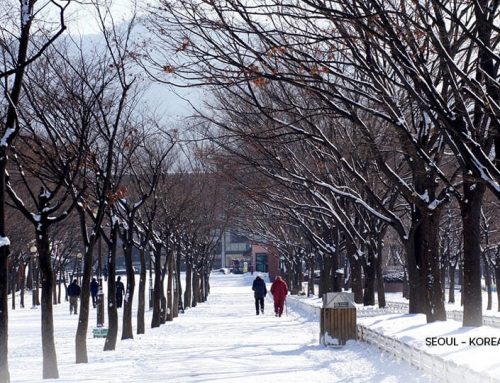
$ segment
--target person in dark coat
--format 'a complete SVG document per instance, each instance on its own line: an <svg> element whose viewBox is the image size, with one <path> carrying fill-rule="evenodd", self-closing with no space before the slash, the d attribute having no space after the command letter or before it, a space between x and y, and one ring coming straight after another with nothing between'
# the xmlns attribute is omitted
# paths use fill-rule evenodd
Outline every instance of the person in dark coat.
<svg viewBox="0 0 500 383"><path fill-rule="evenodd" d="M259 315L259 305L260 307L260 311L263 315L264 313L264 299L267 294L267 290L266 285L263 279L259 276L257 276L253 282L252 289L254 292L255 303L256 315Z"/></svg>
<svg viewBox="0 0 500 383"><path fill-rule="evenodd" d="M286 298L288 291L288 287L285 281L279 276L277 276L271 287L271 292L273 296L275 313L275 316L281 317L283 310Z"/></svg>
<svg viewBox="0 0 500 383"><path fill-rule="evenodd" d="M96 279L97 278L92 278L92 280L90 284L90 290L92 298L93 307L96 308L96 299L99 289L99 285Z"/></svg>
<svg viewBox="0 0 500 383"><path fill-rule="evenodd" d="M116 296L117 308L121 308L122 307L124 291L125 291L124 285L121 281L121 277L119 276L117 277L116 286Z"/></svg>
<svg viewBox="0 0 500 383"><path fill-rule="evenodd" d="M75 315L77 314L78 304L78 299L80 295L81 291L81 289L77 282L77 279L74 279L73 281L68 287L67 291L69 299L70 305L70 314L74 313Z"/></svg>

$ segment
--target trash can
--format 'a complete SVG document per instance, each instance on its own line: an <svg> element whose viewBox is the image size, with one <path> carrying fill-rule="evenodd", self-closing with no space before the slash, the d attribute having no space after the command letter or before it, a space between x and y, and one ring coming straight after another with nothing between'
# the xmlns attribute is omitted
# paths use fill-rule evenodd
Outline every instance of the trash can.
<svg viewBox="0 0 500 383"><path fill-rule="evenodd" d="M338 292L336 293L325 293L323 296L323 306L320 311L320 344L327 345L345 345L346 341L350 339L356 339L356 309L353 302L354 298L353 293Z"/></svg>

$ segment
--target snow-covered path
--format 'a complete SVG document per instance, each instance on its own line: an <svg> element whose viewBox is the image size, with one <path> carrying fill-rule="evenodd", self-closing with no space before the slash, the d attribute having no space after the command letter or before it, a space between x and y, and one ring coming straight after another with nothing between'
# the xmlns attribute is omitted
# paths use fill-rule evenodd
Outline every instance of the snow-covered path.
<svg viewBox="0 0 500 383"><path fill-rule="evenodd" d="M319 324L299 316L289 310L287 316L276 318L273 313L271 299L266 300L266 315L255 316L251 286L253 277L238 275L213 275L211 292L208 302L201 304L158 329L147 329L145 334L128 341L119 341L115 352L102 352L103 339L88 339L89 355L89 364L74 365L73 339L76 317L67 315L67 303L57 306L56 321L58 358L61 378L57 382L258 382L428 382L432 381L407 364L395 362L375 348L362 343L352 342L340 349L324 348L318 344ZM11 372L13 382L30 382L41 381L41 361L38 322L30 323L17 322L12 325L10 338ZM31 310L16 310L12 315L21 317L23 312L29 314ZM26 335L34 336L29 343L36 344L31 350ZM19 333L22 328L24 336Z"/></svg>

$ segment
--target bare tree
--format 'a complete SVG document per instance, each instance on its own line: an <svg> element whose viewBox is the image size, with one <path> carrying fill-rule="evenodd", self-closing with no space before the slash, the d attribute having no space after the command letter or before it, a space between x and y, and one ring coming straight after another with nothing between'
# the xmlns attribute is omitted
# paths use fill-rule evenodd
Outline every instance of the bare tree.
<svg viewBox="0 0 500 383"><path fill-rule="evenodd" d="M5 173L7 166L7 158L8 152L21 128L18 122L17 110L21 95L25 71L27 66L33 63L56 38L62 34L65 29L64 18L64 12L67 5L62 5L54 1L49 1L49 6L58 8L60 17L59 24L53 32L48 34L41 46L35 46L34 50L30 51L30 45L37 38L31 35L33 20L33 14L38 6L43 7L45 1L23 1L10 9L20 10L17 14L18 20L10 19L5 21L0 29L0 51L3 67L0 71L0 78L6 81L1 84L3 97L0 102L7 112L0 115L2 138L0 144L0 237L2 241L0 248L0 383L8 383L10 379L8 364L8 310L7 306L8 286L8 267L9 241L6 235L5 210L5 202L6 184ZM16 31L14 36L10 31Z"/></svg>

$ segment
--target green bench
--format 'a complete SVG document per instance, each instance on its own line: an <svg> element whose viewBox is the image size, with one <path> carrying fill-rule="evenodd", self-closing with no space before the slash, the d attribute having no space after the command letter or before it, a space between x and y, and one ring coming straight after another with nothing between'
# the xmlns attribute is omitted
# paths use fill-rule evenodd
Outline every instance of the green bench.
<svg viewBox="0 0 500 383"><path fill-rule="evenodd" d="M99 327L101 328L94 328L93 331L93 337L96 338L106 338L108 333L108 329L103 327Z"/></svg>

